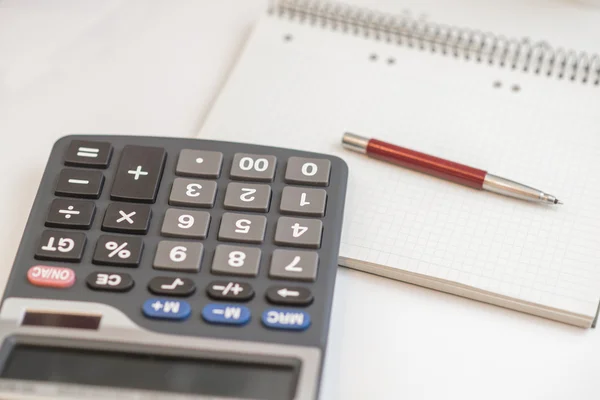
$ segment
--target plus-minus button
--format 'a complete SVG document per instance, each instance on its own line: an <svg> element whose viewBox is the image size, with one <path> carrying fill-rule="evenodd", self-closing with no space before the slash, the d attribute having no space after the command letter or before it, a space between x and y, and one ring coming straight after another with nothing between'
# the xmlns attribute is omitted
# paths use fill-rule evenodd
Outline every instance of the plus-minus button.
<svg viewBox="0 0 600 400"><path fill-rule="evenodd" d="M111 192L111 199L115 200L151 203L155 201L157 192L160 184L166 158L166 152L164 148L154 147L129 145L124 147L121 156L115 177Z"/></svg>

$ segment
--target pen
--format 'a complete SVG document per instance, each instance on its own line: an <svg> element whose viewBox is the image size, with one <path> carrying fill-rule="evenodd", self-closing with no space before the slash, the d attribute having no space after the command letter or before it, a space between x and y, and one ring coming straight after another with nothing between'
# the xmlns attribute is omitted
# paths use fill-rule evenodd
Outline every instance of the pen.
<svg viewBox="0 0 600 400"><path fill-rule="evenodd" d="M484 190L519 199L548 204L564 204L554 196L533 188L501 177L490 174L483 170L471 167L384 142L373 138L369 138L347 132L343 134L342 142L343 146L350 150L365 154L370 157L386 161L397 165L480 190Z"/></svg>

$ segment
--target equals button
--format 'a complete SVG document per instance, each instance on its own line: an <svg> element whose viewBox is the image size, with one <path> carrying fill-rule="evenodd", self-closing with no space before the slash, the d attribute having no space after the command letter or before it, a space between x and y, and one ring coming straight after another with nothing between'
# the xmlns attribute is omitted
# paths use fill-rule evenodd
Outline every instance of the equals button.
<svg viewBox="0 0 600 400"><path fill-rule="evenodd" d="M102 168L106 168L109 164L112 154L112 145L107 142L88 141L80 140L72 140L67 150L64 159L65 165L81 167Z"/></svg>

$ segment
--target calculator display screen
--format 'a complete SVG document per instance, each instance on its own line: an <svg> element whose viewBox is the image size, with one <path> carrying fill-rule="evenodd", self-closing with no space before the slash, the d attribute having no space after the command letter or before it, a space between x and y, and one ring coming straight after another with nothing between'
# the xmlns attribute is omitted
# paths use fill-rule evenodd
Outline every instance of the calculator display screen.
<svg viewBox="0 0 600 400"><path fill-rule="evenodd" d="M137 353L126 353L22 344L16 342L0 372L2 378L91 385L133 389L164 391L184 393L264 399L292 399L295 391L298 370L295 366L255 364L220 361L208 359L187 358Z"/></svg>

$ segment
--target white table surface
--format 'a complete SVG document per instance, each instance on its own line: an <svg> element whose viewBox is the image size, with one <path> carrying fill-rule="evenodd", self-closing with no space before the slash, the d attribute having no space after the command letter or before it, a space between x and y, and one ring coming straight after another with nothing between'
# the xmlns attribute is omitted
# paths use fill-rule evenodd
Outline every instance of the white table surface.
<svg viewBox="0 0 600 400"><path fill-rule="evenodd" d="M52 142L67 133L116 133L142 135L194 136L233 63L255 18L266 8L264 0L170 1L0 0L0 176L0 281L3 285L9 272ZM600 331L585 330L366 274L339 269L321 399L600 399L596 386L600 376ZM401 11L405 6L428 15L443 15L452 23L481 22L481 26L517 35L534 34L557 44L595 51L600 51L600 11L582 1L522 1L516 10L506 2L448 1L377 2L382 10ZM471 7L465 13L458 5ZM374 4L365 0L352 3Z"/></svg>

